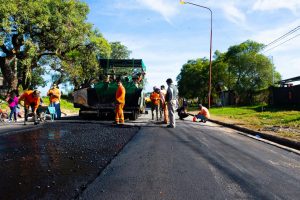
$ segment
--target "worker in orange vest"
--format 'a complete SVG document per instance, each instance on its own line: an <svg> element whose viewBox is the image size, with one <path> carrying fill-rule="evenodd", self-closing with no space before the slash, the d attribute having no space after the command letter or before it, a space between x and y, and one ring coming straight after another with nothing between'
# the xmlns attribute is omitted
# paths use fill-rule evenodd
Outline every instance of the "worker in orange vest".
<svg viewBox="0 0 300 200"><path fill-rule="evenodd" d="M24 121L25 125L27 120L28 122L28 118L29 108L30 107L34 115L34 124L36 125L38 124L37 119L37 110L40 104L40 92L37 90L31 91L33 90L27 90L20 96L19 101L24 101L25 115L25 123Z"/></svg>
<svg viewBox="0 0 300 200"><path fill-rule="evenodd" d="M168 122L168 110L166 100L165 101L167 91L166 90L164 85L162 85L160 91L160 104L161 108L160 112L162 113L163 111L164 119L164 123L167 124ZM160 116L162 115L161 113Z"/></svg>
<svg viewBox="0 0 300 200"><path fill-rule="evenodd" d="M119 77L116 79L118 86L116 93L116 108L115 113L116 111L115 122L117 124L124 124L124 114L123 110L125 103L125 97L126 91L123 85L122 86L121 78Z"/></svg>
<svg viewBox="0 0 300 200"><path fill-rule="evenodd" d="M48 90L47 96L49 96L50 104L50 106L55 107L55 119L59 119L61 118L61 114L60 103L61 93L59 89L56 84L53 84L49 91Z"/></svg>
<svg viewBox="0 0 300 200"><path fill-rule="evenodd" d="M151 107L152 115L152 120L154 120L154 109L156 112L156 119L158 122L158 114L160 103L160 89L155 86L154 88L153 86L153 91L150 96L151 103L152 103Z"/></svg>
<svg viewBox="0 0 300 200"><path fill-rule="evenodd" d="M199 120L200 118L200 122L204 122L204 123L210 118L210 114L207 108L203 106L201 105L203 104L199 104L199 108L200 110L198 114L194 116L193 121L196 122L198 118Z"/></svg>

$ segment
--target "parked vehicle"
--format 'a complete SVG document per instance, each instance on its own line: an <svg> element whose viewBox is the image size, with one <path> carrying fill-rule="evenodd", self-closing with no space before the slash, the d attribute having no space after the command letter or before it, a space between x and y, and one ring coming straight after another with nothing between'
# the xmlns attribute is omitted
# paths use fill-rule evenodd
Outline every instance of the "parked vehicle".
<svg viewBox="0 0 300 200"><path fill-rule="evenodd" d="M122 83L126 90L124 113L129 116L130 120L134 120L138 118L139 114L143 113L145 109L144 92L144 87L145 75L146 67L141 59L100 59L99 62L102 72L100 75L99 82L87 88L83 88L76 91L74 91L74 108L80 108L79 115L84 118L90 114L95 114L99 117L104 115L113 114L115 109L115 93L117 89L116 77L121 77Z"/></svg>

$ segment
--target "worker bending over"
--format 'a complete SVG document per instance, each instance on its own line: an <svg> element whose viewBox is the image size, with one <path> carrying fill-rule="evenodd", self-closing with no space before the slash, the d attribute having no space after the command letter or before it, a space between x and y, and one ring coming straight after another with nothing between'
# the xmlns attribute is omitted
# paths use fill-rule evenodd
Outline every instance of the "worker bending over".
<svg viewBox="0 0 300 200"><path fill-rule="evenodd" d="M37 110L40 104L40 92L37 90L31 91L33 90L27 90L20 96L19 101L24 101L25 115L25 121L24 123L25 125L28 120L29 108L30 107L33 113L34 120L34 124L36 125L38 124L37 119Z"/></svg>

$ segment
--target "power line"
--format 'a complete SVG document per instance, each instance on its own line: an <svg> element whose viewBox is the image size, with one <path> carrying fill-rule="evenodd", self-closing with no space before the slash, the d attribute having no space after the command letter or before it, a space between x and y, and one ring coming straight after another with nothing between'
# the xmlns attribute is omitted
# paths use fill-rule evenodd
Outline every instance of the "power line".
<svg viewBox="0 0 300 200"><path fill-rule="evenodd" d="M275 44L280 41L284 39L294 33L298 31L299 29L300 31L300 26L297 26L297 27L291 30L278 38L271 42L262 48L265 49L268 47L273 45L274 44Z"/></svg>
<svg viewBox="0 0 300 200"><path fill-rule="evenodd" d="M299 36L300 36L300 34L297 34L297 35L291 38L290 38L287 40L277 45L276 46L269 49L263 52L264 53L265 53L283 44Z"/></svg>

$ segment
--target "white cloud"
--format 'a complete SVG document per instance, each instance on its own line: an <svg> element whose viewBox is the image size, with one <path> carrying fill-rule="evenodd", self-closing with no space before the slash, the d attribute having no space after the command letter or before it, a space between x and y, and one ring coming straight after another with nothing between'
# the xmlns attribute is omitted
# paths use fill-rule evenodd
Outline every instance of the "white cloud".
<svg viewBox="0 0 300 200"><path fill-rule="evenodd" d="M166 21L170 22L170 18L174 16L178 13L178 6L176 6L177 4L170 0L154 0L156 1L150 0L136 0L139 4L146 7L151 10L155 11L159 13L163 16Z"/></svg>
<svg viewBox="0 0 300 200"><path fill-rule="evenodd" d="M246 17L235 5L231 4L225 4L221 5L221 7L223 10L226 18L232 22L236 24L243 25L244 25L245 21L246 21Z"/></svg>
<svg viewBox="0 0 300 200"><path fill-rule="evenodd" d="M280 0L258 0L254 3L253 8L253 10L265 11L269 11L281 9L288 9L296 13L300 11L300 1L298 0L284 0L286 1Z"/></svg>

